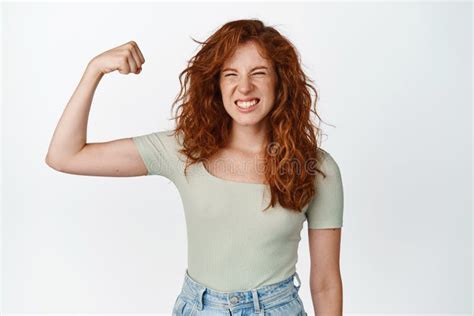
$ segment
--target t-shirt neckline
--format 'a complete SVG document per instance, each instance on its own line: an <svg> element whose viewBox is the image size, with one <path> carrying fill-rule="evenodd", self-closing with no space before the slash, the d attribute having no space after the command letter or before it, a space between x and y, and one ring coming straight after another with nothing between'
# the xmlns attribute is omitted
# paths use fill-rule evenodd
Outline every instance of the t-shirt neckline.
<svg viewBox="0 0 474 316"><path fill-rule="evenodd" d="M199 163L205 174L205 175L218 181L222 183L232 184L234 185L253 186L258 186L263 187L261 186L265 186L268 184L261 183L241 182L242 181L229 180L218 177L210 173L206 168L203 162L202 161Z"/></svg>

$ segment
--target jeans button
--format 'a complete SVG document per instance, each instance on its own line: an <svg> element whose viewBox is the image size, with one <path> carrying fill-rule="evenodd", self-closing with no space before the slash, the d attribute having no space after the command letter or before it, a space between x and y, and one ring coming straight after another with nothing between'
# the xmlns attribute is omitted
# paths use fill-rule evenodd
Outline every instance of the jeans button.
<svg viewBox="0 0 474 316"><path fill-rule="evenodd" d="M235 304L239 302L239 298L235 296L231 298L230 301L232 304Z"/></svg>

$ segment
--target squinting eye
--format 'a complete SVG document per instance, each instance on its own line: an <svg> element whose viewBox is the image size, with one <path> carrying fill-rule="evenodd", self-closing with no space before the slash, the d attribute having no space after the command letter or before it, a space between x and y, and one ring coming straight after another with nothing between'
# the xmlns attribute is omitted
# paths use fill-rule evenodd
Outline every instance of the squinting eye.
<svg viewBox="0 0 474 316"><path fill-rule="evenodd" d="M267 73L261 72L257 72L259 73L254 73L254 75L260 74L264 75ZM235 76L235 74L229 74L225 75L225 77L231 76Z"/></svg>

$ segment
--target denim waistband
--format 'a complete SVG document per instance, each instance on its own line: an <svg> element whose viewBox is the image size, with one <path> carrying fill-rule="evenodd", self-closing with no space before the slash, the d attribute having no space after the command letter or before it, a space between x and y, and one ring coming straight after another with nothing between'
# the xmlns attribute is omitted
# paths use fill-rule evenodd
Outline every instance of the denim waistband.
<svg viewBox="0 0 474 316"><path fill-rule="evenodd" d="M186 268L184 281L182 289L182 294L192 300L196 300L196 308L201 311L205 306L212 306L216 308L230 309L244 308L252 306L258 314L261 310L263 305L271 305L272 302L284 299L288 296L294 295L294 291L298 292L301 285L301 281L297 272L293 273L290 277L276 283L262 286L257 288L244 291L223 292L211 289L191 278ZM294 285L294 278L298 280L298 285Z"/></svg>

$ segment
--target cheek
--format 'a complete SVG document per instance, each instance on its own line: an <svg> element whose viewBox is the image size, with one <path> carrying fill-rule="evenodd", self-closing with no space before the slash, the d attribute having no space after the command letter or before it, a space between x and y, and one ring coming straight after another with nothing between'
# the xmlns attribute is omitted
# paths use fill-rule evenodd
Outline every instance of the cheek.
<svg viewBox="0 0 474 316"><path fill-rule="evenodd" d="M230 94L230 87L227 85L220 85L220 88L221 94L223 97L224 98L228 97Z"/></svg>
<svg viewBox="0 0 474 316"><path fill-rule="evenodd" d="M270 102L273 102L276 97L275 91L276 92L274 87L268 87L265 91L265 95L267 96L267 100Z"/></svg>

